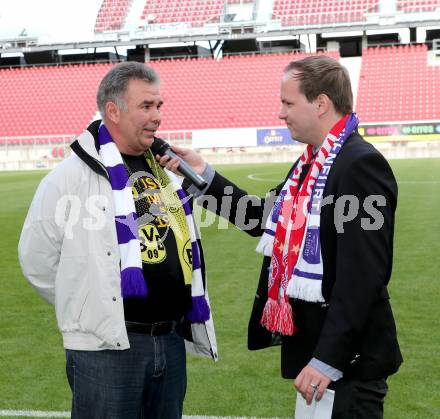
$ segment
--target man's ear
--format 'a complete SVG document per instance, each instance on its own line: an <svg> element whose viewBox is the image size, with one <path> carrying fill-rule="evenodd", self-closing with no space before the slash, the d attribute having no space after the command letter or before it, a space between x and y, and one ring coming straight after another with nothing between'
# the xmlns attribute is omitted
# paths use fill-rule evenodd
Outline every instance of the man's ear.
<svg viewBox="0 0 440 419"><path fill-rule="evenodd" d="M116 104L112 102L107 102L105 106L106 114L106 118L116 124L119 122L120 116L120 110Z"/></svg>
<svg viewBox="0 0 440 419"><path fill-rule="evenodd" d="M323 115L329 111L333 106L333 104L331 100L325 93L320 93L322 94L319 94L316 100L317 108L318 106L318 113L320 116Z"/></svg>

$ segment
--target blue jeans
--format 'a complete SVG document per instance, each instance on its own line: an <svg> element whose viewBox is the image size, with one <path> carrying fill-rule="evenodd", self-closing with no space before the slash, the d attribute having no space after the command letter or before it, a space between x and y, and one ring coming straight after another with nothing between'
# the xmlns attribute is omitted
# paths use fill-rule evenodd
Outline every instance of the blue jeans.
<svg viewBox="0 0 440 419"><path fill-rule="evenodd" d="M165 335L153 336L129 333L130 349L121 351L115 350L89 351L66 350L66 368L68 380L73 394L72 405L72 419L178 419L182 418L183 402L186 390L186 358L184 340L175 331Z"/></svg>

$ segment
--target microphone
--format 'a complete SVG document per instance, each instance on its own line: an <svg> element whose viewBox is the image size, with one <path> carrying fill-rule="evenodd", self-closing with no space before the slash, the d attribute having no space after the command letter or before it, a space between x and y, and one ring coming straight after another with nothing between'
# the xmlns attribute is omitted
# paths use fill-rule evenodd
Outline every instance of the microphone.
<svg viewBox="0 0 440 419"><path fill-rule="evenodd" d="M153 154L163 156L165 155L178 160L179 164L178 170L183 174L185 178L194 184L198 189L203 190L207 186L207 182L198 174L193 170L191 166L175 153L171 149L170 145L166 142L160 138L154 137L154 141L150 148Z"/></svg>

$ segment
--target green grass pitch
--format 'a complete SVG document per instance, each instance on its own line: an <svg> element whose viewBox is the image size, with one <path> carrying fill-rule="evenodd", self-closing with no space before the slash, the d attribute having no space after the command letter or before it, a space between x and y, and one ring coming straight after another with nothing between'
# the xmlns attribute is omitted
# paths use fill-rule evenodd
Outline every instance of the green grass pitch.
<svg viewBox="0 0 440 419"><path fill-rule="evenodd" d="M399 183L399 199L396 223L394 266L390 292L402 349L405 361L398 374L390 378L385 417L389 419L429 419L440 417L440 359L438 355L440 338L438 299L440 294L439 254L440 212L440 159L423 159L417 160L396 160L391 163ZM246 347L247 324L262 258L254 251L257 241L231 226L227 229L219 230L214 226L202 230L209 280L209 288L219 347L220 361L216 364L206 359L188 356L188 389L185 404L185 415L292 417L295 395L291 381L280 378L279 347L249 353ZM0 174L0 222L2 229L0 252L1 267L0 274L0 409L69 410L70 394L65 377L64 353L60 336L56 327L53 308L40 299L22 276L17 259L18 238L28 206L43 172L4 173ZM263 194L283 178L288 168L285 164L222 166L219 171L253 194ZM252 173L258 180L248 179Z"/></svg>

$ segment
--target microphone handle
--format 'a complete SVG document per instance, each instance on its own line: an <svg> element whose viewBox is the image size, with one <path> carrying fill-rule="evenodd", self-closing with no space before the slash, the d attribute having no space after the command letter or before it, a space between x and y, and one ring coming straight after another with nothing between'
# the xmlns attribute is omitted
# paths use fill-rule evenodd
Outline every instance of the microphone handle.
<svg viewBox="0 0 440 419"><path fill-rule="evenodd" d="M207 186L207 182L198 174L193 170L191 166L169 148L163 153L171 158L175 158L179 161L179 165L178 169L184 176L186 178L194 184L198 189L203 190Z"/></svg>

